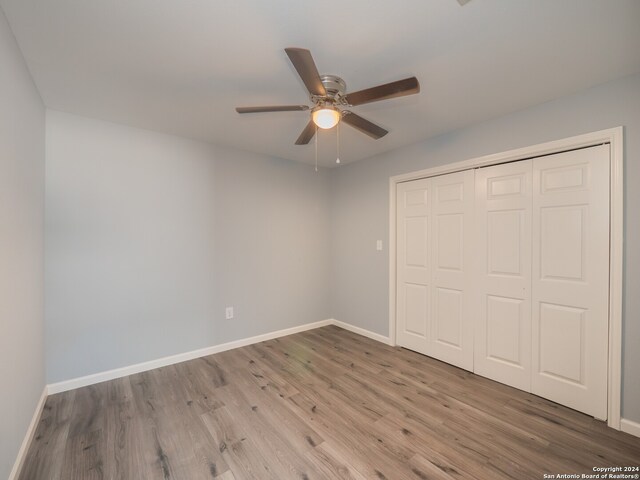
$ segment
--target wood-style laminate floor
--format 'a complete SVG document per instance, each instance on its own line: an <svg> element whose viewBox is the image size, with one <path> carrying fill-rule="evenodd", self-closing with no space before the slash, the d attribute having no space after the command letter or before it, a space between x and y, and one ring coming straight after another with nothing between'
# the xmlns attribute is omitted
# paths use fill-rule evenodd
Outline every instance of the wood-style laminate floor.
<svg viewBox="0 0 640 480"><path fill-rule="evenodd" d="M49 397L21 474L21 480L129 479L134 480L197 479L390 479L542 479L544 473L593 473L594 466L631 466L640 464L640 439L608 428L604 423L574 411L407 350L387 346L336 327L330 326L83 388Z"/></svg>

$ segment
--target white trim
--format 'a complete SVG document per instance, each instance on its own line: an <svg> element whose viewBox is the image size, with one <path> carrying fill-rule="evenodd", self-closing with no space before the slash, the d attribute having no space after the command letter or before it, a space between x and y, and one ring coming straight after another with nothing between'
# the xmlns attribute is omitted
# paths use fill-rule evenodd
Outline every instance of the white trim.
<svg viewBox="0 0 640 480"><path fill-rule="evenodd" d="M48 388L45 386L36 407L30 423L18 453L12 469L7 480L14 480L18 478L22 468L29 448L41 416L48 393Z"/></svg>
<svg viewBox="0 0 640 480"><path fill-rule="evenodd" d="M396 289L397 285L396 270L396 240L397 236L396 213L396 186L399 181L396 181L396 177L391 177L389 181L390 185L389 192L389 203L390 207L389 216L389 337L391 346L396 346L396 299L397 293Z"/></svg>
<svg viewBox="0 0 640 480"><path fill-rule="evenodd" d="M50 395L91 385L166 366L175 364L241 347L309 330L331 325L335 325L339 327L386 344L391 345L390 339L383 335L334 319L328 319L319 321L230 342L162 358L72 379L48 385L47 390Z"/></svg>
<svg viewBox="0 0 640 480"><path fill-rule="evenodd" d="M289 335L333 324L332 318L290 328L267 333L252 337L229 342L175 355L94 374L47 385L49 394L54 394L134 374L174 364L217 353Z"/></svg>
<svg viewBox="0 0 640 480"><path fill-rule="evenodd" d="M630 420L622 418L620 421L620 429L624 432L628 433L637 437L640 437L640 423Z"/></svg>
<svg viewBox="0 0 640 480"><path fill-rule="evenodd" d="M389 337L382 335L354 325L343 322L338 320L332 319L332 324L341 328L349 331L369 338L374 340L388 345L392 345Z"/></svg>
<svg viewBox="0 0 640 480"><path fill-rule="evenodd" d="M610 144L610 269L609 294L610 303L609 320L608 413L608 426L620 430L622 338L623 243L623 214L624 210L623 191L623 126L614 128L595 132L517 149L390 177L389 212L389 337L392 344L396 341L396 188L398 183L475 168L556 153L563 151L606 143Z"/></svg>
<svg viewBox="0 0 640 480"><path fill-rule="evenodd" d="M609 341L608 404L608 426L620 430L621 426L622 355L622 306L624 251L624 201L623 162L624 158L623 149L623 127L611 130L610 141L610 260L609 285Z"/></svg>
<svg viewBox="0 0 640 480"><path fill-rule="evenodd" d="M607 143L622 139L623 126L594 132L558 140L479 157L394 176L390 178L394 184L402 182L476 168L529 158L558 153L563 151Z"/></svg>

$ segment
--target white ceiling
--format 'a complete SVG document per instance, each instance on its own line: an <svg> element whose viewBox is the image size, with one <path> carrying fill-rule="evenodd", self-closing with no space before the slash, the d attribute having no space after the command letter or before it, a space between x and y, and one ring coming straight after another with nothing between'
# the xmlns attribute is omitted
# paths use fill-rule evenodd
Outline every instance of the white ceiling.
<svg viewBox="0 0 640 480"><path fill-rule="evenodd" d="M287 0L0 0L46 105L51 108L310 163L314 162L314 144L295 146L294 142L308 120L308 112L269 113L239 116L234 110L235 106L309 103L303 86L282 48L292 46L311 49L320 73L340 74L352 91L415 75L423 88L419 95L355 107L353 111L391 131L386 137L376 141L344 125L341 129L341 159L345 164L471 124L556 98L612 79L640 71L640 0L473 0L462 8L455 0L325 0L321 2ZM335 131L322 133L319 142L320 163L329 166L335 162Z"/></svg>

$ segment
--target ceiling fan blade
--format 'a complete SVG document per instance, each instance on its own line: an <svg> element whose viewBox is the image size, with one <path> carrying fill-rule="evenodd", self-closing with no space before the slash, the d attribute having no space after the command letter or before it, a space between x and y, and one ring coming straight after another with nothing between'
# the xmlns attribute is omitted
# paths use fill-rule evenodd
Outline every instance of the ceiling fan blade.
<svg viewBox="0 0 640 480"><path fill-rule="evenodd" d="M305 145L309 143L314 136L316 132L316 126L313 120L309 120L309 122L304 129L294 144L299 145Z"/></svg>
<svg viewBox="0 0 640 480"><path fill-rule="evenodd" d="M309 92L313 95L320 96L326 96L327 93L324 86L321 81L319 74L313 59L309 50L298 48L285 48L285 51Z"/></svg>
<svg viewBox="0 0 640 480"><path fill-rule="evenodd" d="M350 105L355 106L377 101L399 97L418 93L420 90L420 86L416 77L412 77L370 88L347 94L346 99Z"/></svg>
<svg viewBox="0 0 640 480"><path fill-rule="evenodd" d="M375 139L378 139L386 135L388 131L377 125L352 112L344 111L343 114L342 121Z"/></svg>
<svg viewBox="0 0 640 480"><path fill-rule="evenodd" d="M305 111L310 108L306 105L292 105L288 106L269 106L247 107L236 107L236 111L241 114L248 113L278 112L291 111Z"/></svg>

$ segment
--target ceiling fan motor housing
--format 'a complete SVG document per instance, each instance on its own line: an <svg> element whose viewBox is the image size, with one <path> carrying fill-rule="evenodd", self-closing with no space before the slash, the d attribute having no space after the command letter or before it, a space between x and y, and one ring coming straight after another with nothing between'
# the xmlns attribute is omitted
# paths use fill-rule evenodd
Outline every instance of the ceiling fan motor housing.
<svg viewBox="0 0 640 480"><path fill-rule="evenodd" d="M341 78L335 75L321 75L320 79L327 93L327 97L334 99L343 95L346 93L346 85L345 81Z"/></svg>

